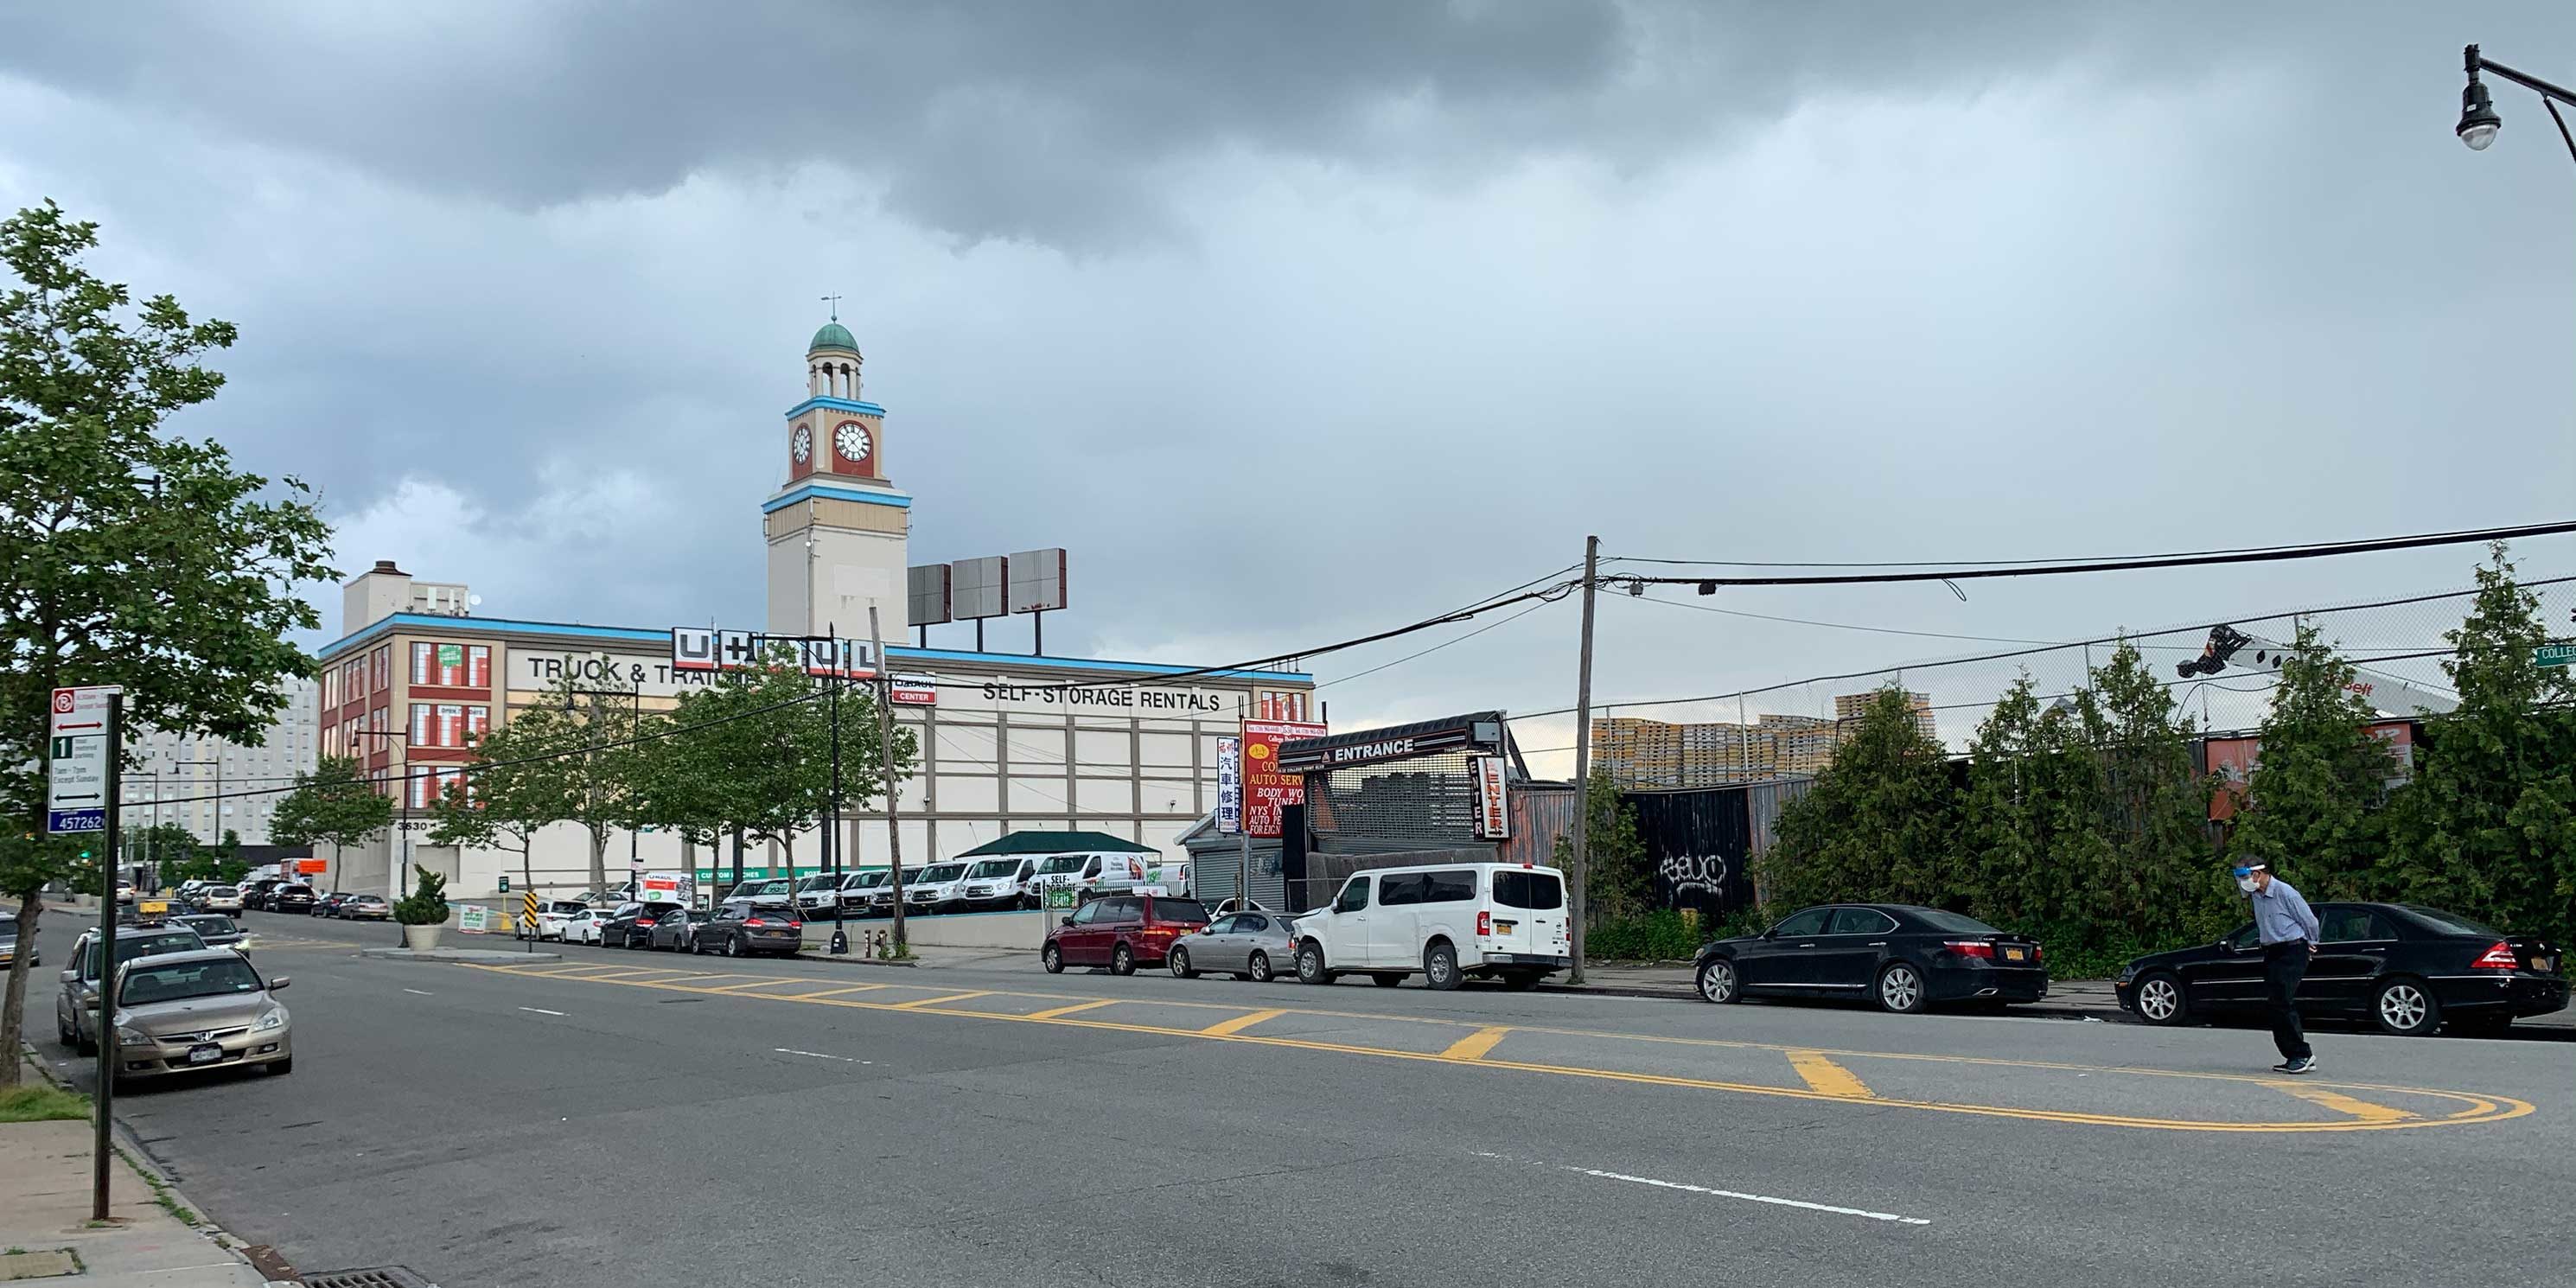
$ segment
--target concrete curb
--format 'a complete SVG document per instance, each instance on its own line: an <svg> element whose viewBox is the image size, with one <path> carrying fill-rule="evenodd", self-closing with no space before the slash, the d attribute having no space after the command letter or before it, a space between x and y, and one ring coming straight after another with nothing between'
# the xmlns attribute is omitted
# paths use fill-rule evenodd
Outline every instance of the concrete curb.
<svg viewBox="0 0 2576 1288"><path fill-rule="evenodd" d="M448 948L420 950L390 947L360 948L359 955L369 959L404 961L473 964L498 964L555 962L563 960L560 953L512 951L508 950Z"/></svg>
<svg viewBox="0 0 2576 1288"><path fill-rule="evenodd" d="M835 956L827 952L801 951L794 955L795 959L813 961L832 965L916 968L922 964L916 959L881 959L864 956L854 953Z"/></svg>

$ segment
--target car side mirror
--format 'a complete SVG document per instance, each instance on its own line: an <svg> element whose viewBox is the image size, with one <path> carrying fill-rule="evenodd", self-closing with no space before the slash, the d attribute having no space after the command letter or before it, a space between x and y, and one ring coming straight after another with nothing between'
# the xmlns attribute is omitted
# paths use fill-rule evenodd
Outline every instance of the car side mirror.
<svg viewBox="0 0 2576 1288"><path fill-rule="evenodd" d="M78 985L80 981L80 975L78 969L68 969L61 972L58 977L60 982L67 985Z"/></svg>
<svg viewBox="0 0 2576 1288"><path fill-rule="evenodd" d="M286 989L291 983L291 977L279 976L270 978L267 984L268 991L276 991Z"/></svg>
<svg viewBox="0 0 2576 1288"><path fill-rule="evenodd" d="M1069 928L1073 923L1073 918L1070 914L1061 918L1059 922L1060 926Z"/></svg>

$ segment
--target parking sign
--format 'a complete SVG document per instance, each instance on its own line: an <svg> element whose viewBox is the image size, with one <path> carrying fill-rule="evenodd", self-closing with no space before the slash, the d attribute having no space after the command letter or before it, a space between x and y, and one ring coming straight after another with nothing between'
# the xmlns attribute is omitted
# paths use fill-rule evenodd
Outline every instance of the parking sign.
<svg viewBox="0 0 2576 1288"><path fill-rule="evenodd" d="M109 726L109 698L122 690L113 685L58 688L51 692L48 768L48 832L55 835L96 833L106 831L112 731Z"/></svg>

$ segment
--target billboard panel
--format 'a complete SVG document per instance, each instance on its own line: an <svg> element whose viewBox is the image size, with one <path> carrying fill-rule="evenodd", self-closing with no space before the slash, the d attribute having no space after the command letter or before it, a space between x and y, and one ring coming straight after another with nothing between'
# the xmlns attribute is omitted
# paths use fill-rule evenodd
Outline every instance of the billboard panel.
<svg viewBox="0 0 2576 1288"><path fill-rule="evenodd" d="M1006 597L1009 561L1001 556L956 561L951 567L951 611L955 620L971 620L1007 616Z"/></svg>
<svg viewBox="0 0 2576 1288"><path fill-rule="evenodd" d="M1011 613L1022 613L1063 610L1067 605L1065 584L1066 554L1063 548L1047 548L1008 555L1008 606Z"/></svg>
<svg viewBox="0 0 2576 1288"><path fill-rule="evenodd" d="M1241 724L1244 829L1253 837L1276 838L1284 834L1284 809L1304 803L1304 779L1301 773L1283 772L1279 766L1278 748L1287 741L1324 736L1329 731L1323 724L1245 719Z"/></svg>
<svg viewBox="0 0 2576 1288"><path fill-rule="evenodd" d="M908 622L916 627L951 622L951 567L947 563L910 566L907 571L908 585Z"/></svg>

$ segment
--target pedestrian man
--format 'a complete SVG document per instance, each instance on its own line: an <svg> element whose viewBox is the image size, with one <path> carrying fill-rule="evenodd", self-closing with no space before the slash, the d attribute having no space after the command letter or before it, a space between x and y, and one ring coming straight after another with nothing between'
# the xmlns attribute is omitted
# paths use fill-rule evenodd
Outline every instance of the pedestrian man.
<svg viewBox="0 0 2576 1288"><path fill-rule="evenodd" d="M2299 891L2272 875L2267 864L2257 863L2233 869L2240 889L2249 895L2253 916L2264 956L2268 1006L2274 1039L2284 1060L2272 1069L2283 1074L2307 1074L2315 1069L2314 1053L2305 1038L2296 995L2319 941L2319 921Z"/></svg>

